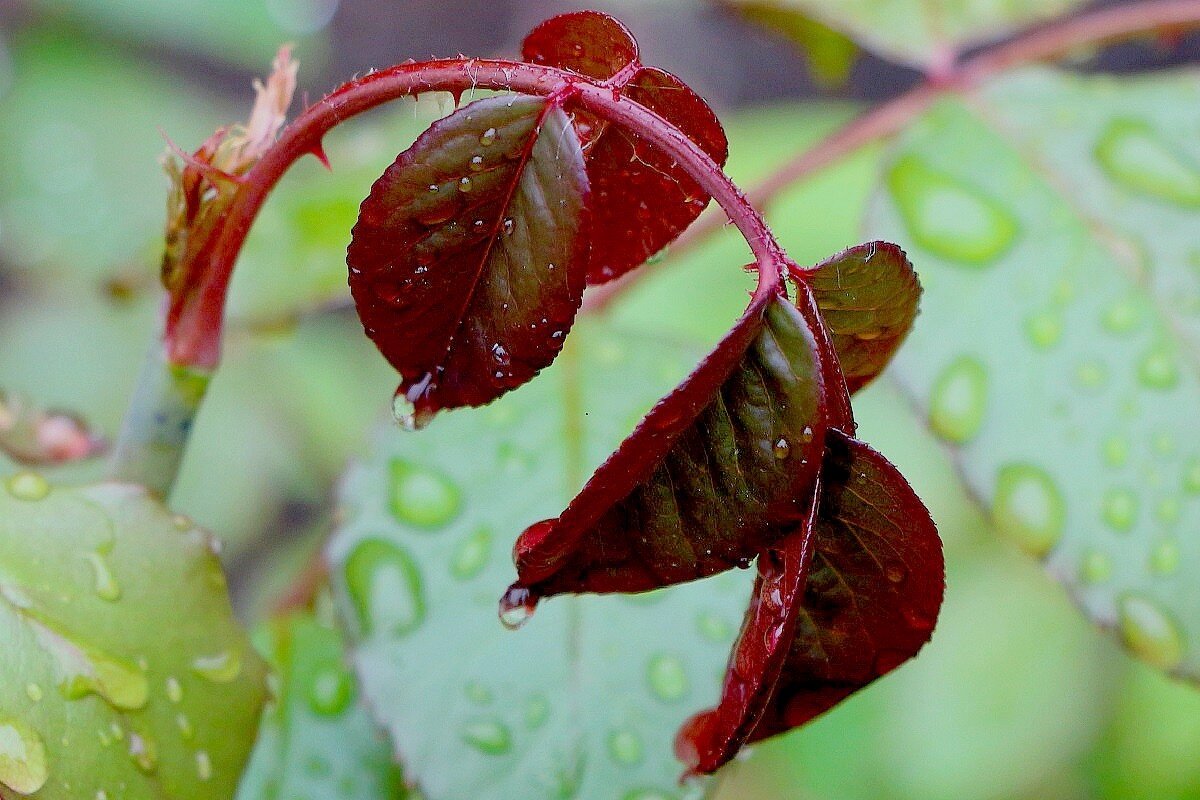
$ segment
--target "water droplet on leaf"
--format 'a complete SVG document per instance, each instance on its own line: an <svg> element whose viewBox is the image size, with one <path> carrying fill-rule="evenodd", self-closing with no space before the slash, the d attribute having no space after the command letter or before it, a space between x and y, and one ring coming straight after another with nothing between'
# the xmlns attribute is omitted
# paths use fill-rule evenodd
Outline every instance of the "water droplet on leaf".
<svg viewBox="0 0 1200 800"><path fill-rule="evenodd" d="M998 476L992 516L998 532L1010 538L1033 556L1043 557L1053 549L1063 534L1066 517L1066 506L1058 487L1044 470L1031 464L1012 464L1001 469Z"/></svg>
<svg viewBox="0 0 1200 800"><path fill-rule="evenodd" d="M460 580L468 580L480 574L489 561L491 547L492 535L488 529L481 527L459 544L452 557L451 564L451 574Z"/></svg>
<svg viewBox="0 0 1200 800"><path fill-rule="evenodd" d="M1096 148L1096 156L1105 172L1118 184L1138 194L1146 195L1184 206L1200 206L1200 168L1150 125L1142 120L1124 118L1115 120L1105 129Z"/></svg>
<svg viewBox="0 0 1200 800"><path fill-rule="evenodd" d="M1116 488L1105 491L1102 502L1102 515L1105 522L1116 532L1125 533L1132 529L1136 521L1139 505L1137 496L1133 491L1126 488Z"/></svg>
<svg viewBox="0 0 1200 800"><path fill-rule="evenodd" d="M462 496L458 487L442 474L401 459L394 459L390 466L390 506L393 516L399 523L419 529L430 530L443 527L449 523L461 512Z"/></svg>
<svg viewBox="0 0 1200 800"><path fill-rule="evenodd" d="M323 716L335 716L342 713L349 705L354 693L354 684L352 676L340 663L322 667L313 677L306 694L309 706L314 713Z"/></svg>
<svg viewBox="0 0 1200 800"><path fill-rule="evenodd" d="M987 406L987 375L983 363L970 356L961 356L945 368L934 384L930 405L930 424L937 434L948 441L961 444L974 439L982 426Z"/></svg>
<svg viewBox="0 0 1200 800"><path fill-rule="evenodd" d="M1184 639L1176 623L1153 601L1137 595L1125 595L1118 604L1119 629L1126 646L1139 657L1151 664L1165 670L1175 669L1182 661L1184 650Z"/></svg>
<svg viewBox="0 0 1200 800"><path fill-rule="evenodd" d="M9 478L6 485L10 495L19 500L31 502L42 500L50 493L50 485L42 476L31 472L21 472Z"/></svg>
<svg viewBox="0 0 1200 800"><path fill-rule="evenodd" d="M368 635L377 632L395 636L403 636L415 630L425 618L425 605L423 588L418 568L410 555L398 545L382 539L366 539L357 545L347 560L345 571L347 589L354 605L361 630Z"/></svg>
<svg viewBox="0 0 1200 800"><path fill-rule="evenodd" d="M231 683L237 679L241 673L242 665L241 653L235 649L228 649L215 654L198 657L192 661L191 668L192 672L210 682L221 684Z"/></svg>
<svg viewBox="0 0 1200 800"><path fill-rule="evenodd" d="M511 735L507 726L497 720L482 720L469 723L465 726L462 736L464 742L485 754L492 755L501 755L508 752L511 747Z"/></svg>
<svg viewBox="0 0 1200 800"><path fill-rule="evenodd" d="M660 654L651 658L647 670L647 678L650 689L654 696L665 702L674 702L680 700L687 694L688 688L687 676L682 663L676 656L665 654Z"/></svg>
<svg viewBox="0 0 1200 800"><path fill-rule="evenodd" d="M611 733L608 739L608 750L613 760L617 763L623 765L635 765L641 762L643 757L643 750L642 743L637 734L630 730L620 730Z"/></svg>
<svg viewBox="0 0 1200 800"><path fill-rule="evenodd" d="M23 722L16 720L0 721L0 783L21 795L32 795L43 787L50 775L44 743L35 731Z"/></svg>

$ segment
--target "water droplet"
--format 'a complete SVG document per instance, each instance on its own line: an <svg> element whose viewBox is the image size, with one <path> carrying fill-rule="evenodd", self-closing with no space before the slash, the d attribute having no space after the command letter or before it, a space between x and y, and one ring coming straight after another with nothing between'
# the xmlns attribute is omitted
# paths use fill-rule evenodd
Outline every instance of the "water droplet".
<svg viewBox="0 0 1200 800"><path fill-rule="evenodd" d="M675 656L664 654L660 654L651 658L647 670L647 678L651 692L660 700L667 702L674 702L683 698L688 690L688 682L683 663Z"/></svg>
<svg viewBox="0 0 1200 800"><path fill-rule="evenodd" d="M436 193L440 191L440 186L435 183L427 185L428 191L432 193Z"/></svg>
<svg viewBox="0 0 1200 800"><path fill-rule="evenodd" d="M1130 191L1187 206L1200 206L1200 169L1182 152L1177 149L1149 124L1141 120L1124 118L1112 121L1105 130L1096 147L1096 156L1105 172L1117 183Z"/></svg>
<svg viewBox="0 0 1200 800"><path fill-rule="evenodd" d="M458 186L459 191L463 193L468 193L472 191L473 187L471 177L463 176L460 180Z"/></svg>
<svg viewBox="0 0 1200 800"><path fill-rule="evenodd" d="M1106 582L1111 578L1113 571L1113 563L1111 557L1105 552L1089 548L1084 554L1080 566L1080 577L1083 582L1090 585Z"/></svg>
<svg viewBox="0 0 1200 800"><path fill-rule="evenodd" d="M502 233L506 236L511 236L515 229L515 221L511 218L505 218L502 223Z"/></svg>
<svg viewBox="0 0 1200 800"><path fill-rule="evenodd" d="M1141 659L1164 670L1174 670L1182 662L1184 650L1183 636L1174 620L1151 600L1137 595L1126 595L1120 599L1118 606L1119 629L1126 646Z"/></svg>
<svg viewBox="0 0 1200 800"><path fill-rule="evenodd" d="M1138 373L1140 379L1145 386L1155 389L1171 389L1177 384L1179 377L1178 366L1174 357L1169 351L1160 348L1151 351L1144 356L1139 364Z"/></svg>
<svg viewBox="0 0 1200 800"><path fill-rule="evenodd" d="M497 130L493 127L492 127L485 130L479 137L479 141L482 146L487 147L495 143L497 136Z"/></svg>
<svg viewBox="0 0 1200 800"><path fill-rule="evenodd" d="M547 699L541 695L536 695L531 698L526 706L525 713L525 721L527 726L531 729L539 728L548 719L550 711L550 705Z"/></svg>
<svg viewBox="0 0 1200 800"><path fill-rule="evenodd" d="M1010 538L1025 550L1036 557L1043 557L1053 549L1062 536L1066 518L1066 505L1058 488L1045 470L1030 464L1011 464L1002 468L998 475L992 516L998 532Z"/></svg>
<svg viewBox="0 0 1200 800"><path fill-rule="evenodd" d="M390 466L390 505L393 517L401 524L420 529L429 530L443 527L449 523L460 513L462 506L462 495L458 487L442 474L433 470L418 466L402 459L394 459Z"/></svg>
<svg viewBox="0 0 1200 800"><path fill-rule="evenodd" d="M1009 249L1016 237L1018 227L1014 216L997 201L957 178L932 168L917 156L909 155L898 160L888 173L888 185L902 217L917 243L934 254L967 265L984 265L998 258Z"/></svg>
<svg viewBox="0 0 1200 800"><path fill-rule="evenodd" d="M181 702L183 698L183 692L182 687L178 679L172 676L167 678L166 683L166 693L170 702L177 704Z"/></svg>
<svg viewBox="0 0 1200 800"><path fill-rule="evenodd" d="M236 649L228 649L212 655L200 656L193 660L191 667L193 673L211 682L221 684L233 683L241 674L242 666L241 652Z"/></svg>
<svg viewBox="0 0 1200 800"><path fill-rule="evenodd" d="M347 589L354 605L361 630L366 634L379 633L395 636L402 636L410 633L420 625L425 615L425 603L422 583L417 566L409 554L398 545L382 539L366 539L359 543L348 558L345 569Z"/></svg>
<svg viewBox="0 0 1200 800"><path fill-rule="evenodd" d="M461 542L456 549L452 557L450 567L452 576L460 580L468 580L480 574L486 566L490 557L492 538L491 532L486 528L481 527Z"/></svg>
<svg viewBox="0 0 1200 800"><path fill-rule="evenodd" d="M714 613L702 613L697 619L697 628L700 634L707 640L719 643L728 642L733 632L729 623Z"/></svg>
<svg viewBox="0 0 1200 800"><path fill-rule="evenodd" d="M786 438L780 437L775 442L772 449L775 458L781 461L787 459L790 454L790 445Z"/></svg>
<svg viewBox="0 0 1200 800"><path fill-rule="evenodd" d="M612 732L608 738L608 749L612 758L616 763L624 765L635 765L641 762L643 757L643 745L637 734L630 730L620 730Z"/></svg>
<svg viewBox="0 0 1200 800"><path fill-rule="evenodd" d="M499 604L499 617L502 624L510 630L518 629L528 622L535 612L539 598L531 593L529 589L518 584L512 584L502 597Z"/></svg>
<svg viewBox="0 0 1200 800"><path fill-rule="evenodd" d="M501 343L497 342L492 345L491 350L492 357L495 362L499 364L506 365L510 363L510 356L506 348Z"/></svg>
<svg viewBox="0 0 1200 800"><path fill-rule="evenodd" d="M1137 496L1132 490L1125 488L1116 488L1105 491L1102 501L1102 517L1109 527L1120 533L1125 533L1132 529L1137 519L1139 504Z"/></svg>
<svg viewBox="0 0 1200 800"><path fill-rule="evenodd" d="M309 706L314 713L324 716L335 716L341 713L349 706L354 693L354 681L349 672L340 664L324 665L317 671L308 687L306 695Z"/></svg>
<svg viewBox="0 0 1200 800"><path fill-rule="evenodd" d="M480 172L484 170L485 166L483 155L476 154L469 160L469 167L472 172Z"/></svg>
<svg viewBox="0 0 1200 800"><path fill-rule="evenodd" d="M109 602L118 600L121 595L121 587L113 575L106 560L101 553L89 553L84 555L84 559L89 563L93 571L94 589L97 596Z"/></svg>
<svg viewBox="0 0 1200 800"><path fill-rule="evenodd" d="M139 669L93 650L86 650L77 648L70 659L59 661L65 675L59 686L62 695L68 700L76 700L94 693L118 710L139 710L147 704L149 697L149 685L145 674Z"/></svg>
<svg viewBox="0 0 1200 800"><path fill-rule="evenodd" d="M807 425L802 430L800 438L801 444L806 445L810 444L813 440L815 435L813 428Z"/></svg>
<svg viewBox="0 0 1200 800"><path fill-rule="evenodd" d="M489 705L493 700L493 694L488 688L478 681L471 681L466 684L464 691L466 696L470 701L479 705Z"/></svg>
<svg viewBox="0 0 1200 800"><path fill-rule="evenodd" d="M1088 391L1095 391L1102 388L1108 380L1108 367L1100 360L1089 360L1081 363L1075 369L1075 379L1078 386Z"/></svg>
<svg viewBox="0 0 1200 800"><path fill-rule="evenodd" d="M1183 482L1184 489L1190 494L1200 494L1200 458L1192 458L1188 462L1184 469Z"/></svg>
<svg viewBox="0 0 1200 800"><path fill-rule="evenodd" d="M1181 564L1181 554L1178 540L1171 538L1167 538L1159 540L1152 548L1149 561L1151 571L1155 574L1162 576L1175 574Z"/></svg>
<svg viewBox="0 0 1200 800"><path fill-rule="evenodd" d="M198 777L201 781L207 781L211 779L213 773L211 761L209 755L206 751L200 750L195 753L196 772Z"/></svg>
<svg viewBox="0 0 1200 800"><path fill-rule="evenodd" d="M175 721L181 736L185 741L190 741L194 735L194 729L186 715L181 712L176 715Z"/></svg>
<svg viewBox="0 0 1200 800"><path fill-rule="evenodd" d="M48 482L40 475L30 472L20 472L9 478L6 485L10 495L19 500L32 502L44 499L50 492L51 488Z"/></svg>
<svg viewBox="0 0 1200 800"><path fill-rule="evenodd" d="M944 369L934 384L930 405L930 425L937 434L948 441L956 443L965 443L974 438L982 426L987 406L987 376L983 363L970 356L961 356Z"/></svg>
<svg viewBox="0 0 1200 800"><path fill-rule="evenodd" d="M1156 509L1156 518L1165 525L1171 526L1178 522L1182 515L1182 503L1178 498L1170 497L1162 499Z"/></svg>
<svg viewBox="0 0 1200 800"><path fill-rule="evenodd" d="M427 410L418 411L413 401L409 399L405 392L398 390L394 396L392 406L393 417L403 429L411 432L423 429L432 421L434 413ZM428 384L428 380L413 388L418 397L420 393Z"/></svg>
<svg viewBox="0 0 1200 800"><path fill-rule="evenodd" d="M43 787L49 776L48 764L44 743L35 731L23 722L16 720L0 720L0 783L21 795L32 795Z"/></svg>
<svg viewBox="0 0 1200 800"><path fill-rule="evenodd" d="M1105 311L1102 318L1102 325L1106 331L1116 335L1120 335L1129 333L1136 329L1141 320L1141 312L1139 306L1132 300L1128 298L1123 298L1110 305Z"/></svg>
<svg viewBox="0 0 1200 800"><path fill-rule="evenodd" d="M469 723L465 726L462 736L464 742L482 753L489 755L501 755L507 753L511 747L511 735L507 726L497 720L482 720Z"/></svg>
<svg viewBox="0 0 1200 800"><path fill-rule="evenodd" d="M1123 437L1119 435L1113 435L1106 438L1102 444L1103 456L1105 463L1112 467L1117 468L1122 466L1127 462L1130 448L1128 441Z"/></svg>
<svg viewBox="0 0 1200 800"><path fill-rule="evenodd" d="M41 701L44 695L40 686L36 683L31 682L26 684L26 694L31 701L36 703Z"/></svg>
<svg viewBox="0 0 1200 800"><path fill-rule="evenodd" d="M1064 324L1061 313L1052 309L1038 312L1026 319L1025 330L1030 341L1037 349L1044 350L1051 348L1061 340L1064 329Z"/></svg>
<svg viewBox="0 0 1200 800"><path fill-rule="evenodd" d="M129 755L138 769L145 774L151 774L156 770L158 762L157 749L154 741L137 733L129 733Z"/></svg>

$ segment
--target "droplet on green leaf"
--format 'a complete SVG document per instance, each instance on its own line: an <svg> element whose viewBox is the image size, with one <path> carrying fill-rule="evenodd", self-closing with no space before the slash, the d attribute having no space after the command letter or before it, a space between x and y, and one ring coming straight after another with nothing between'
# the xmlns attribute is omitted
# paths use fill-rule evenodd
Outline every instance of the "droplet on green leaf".
<svg viewBox="0 0 1200 800"><path fill-rule="evenodd" d="M1084 583L1092 585L1105 582L1112 577L1113 569L1113 563L1111 557L1105 552L1094 549L1090 549L1084 553L1080 568L1080 578Z"/></svg>
<svg viewBox="0 0 1200 800"><path fill-rule="evenodd" d="M508 752L511 747L511 735L507 726L497 720L481 720L468 723L464 728L462 736L464 742L481 752L490 755L501 755Z"/></svg>
<svg viewBox="0 0 1200 800"><path fill-rule="evenodd" d="M211 682L220 684L231 683L236 680L241 673L242 665L241 653L235 649L227 649L211 655L200 656L192 661L191 669L195 674Z"/></svg>
<svg viewBox="0 0 1200 800"><path fill-rule="evenodd" d="M1183 636L1174 620L1153 601L1137 595L1127 595L1120 599L1118 610L1120 632L1127 647L1141 659L1161 669L1170 670L1178 666L1183 658L1185 647Z"/></svg>
<svg viewBox="0 0 1200 800"><path fill-rule="evenodd" d="M688 690L688 682L686 673L682 663L676 656L665 654L660 654L651 658L647 671L647 678L650 689L654 696L665 702L674 702L683 698Z"/></svg>
<svg viewBox="0 0 1200 800"><path fill-rule="evenodd" d="M94 589L98 597L111 602L119 599L121 595L121 587L113 575L108 563L102 553L85 553L84 558L92 568L94 581Z"/></svg>
<svg viewBox="0 0 1200 800"><path fill-rule="evenodd" d="M961 356L945 368L935 383L930 403L930 424L937 434L948 441L961 444L971 440L979 431L983 423L987 402L987 373L981 362L971 356Z"/></svg>
<svg viewBox="0 0 1200 800"><path fill-rule="evenodd" d="M457 546L452 557L450 568L452 575L460 580L468 580L475 577L481 573L489 561L492 538L491 532L486 528L480 527Z"/></svg>
<svg viewBox="0 0 1200 800"><path fill-rule="evenodd" d="M1063 534L1066 518L1066 507L1059 488L1044 470L1031 464L1012 464L1001 469L998 476L993 509L993 521L1000 533L1008 537L1032 555L1042 558L1055 547Z"/></svg>
<svg viewBox="0 0 1200 800"><path fill-rule="evenodd" d="M1171 389L1178 383L1179 371L1177 363L1173 355L1164 349L1159 348L1151 351L1142 358L1138 368L1138 374L1141 381L1145 386L1155 389Z"/></svg>
<svg viewBox="0 0 1200 800"><path fill-rule="evenodd" d="M49 494L51 488L48 482L41 476L35 473L27 472L21 472L9 478L6 485L9 493L16 499L31 502L42 500Z"/></svg>
<svg viewBox="0 0 1200 800"><path fill-rule="evenodd" d="M397 544L383 539L366 539L357 545L346 562L345 577L348 591L355 608L361 630L367 634L377 632L398 636L410 633L417 628L424 619L425 607L423 588L418 568L410 555Z"/></svg>
<svg viewBox="0 0 1200 800"><path fill-rule="evenodd" d="M1112 121L1103 133L1096 147L1096 156L1104 170L1114 182L1135 193L1186 206L1200 206L1200 168L1189 158L1173 146L1149 124L1141 120L1124 118Z"/></svg>
<svg viewBox="0 0 1200 800"><path fill-rule="evenodd" d="M46 751L43 741L34 730L19 720L1 720L0 725L0 784L21 795L33 795L48 781L49 773Z"/></svg>
<svg viewBox="0 0 1200 800"><path fill-rule="evenodd" d="M643 756L642 742L636 733L630 730L620 730L612 732L608 738L608 747L610 755L616 763L628 766L640 763Z"/></svg>
<svg viewBox="0 0 1200 800"><path fill-rule="evenodd" d="M420 467L400 459L394 459L391 464L390 502L392 514L400 524L427 530L441 528L453 520L461 510L462 499L461 490L445 476L428 468Z"/></svg>
<svg viewBox="0 0 1200 800"><path fill-rule="evenodd" d="M1105 491L1102 502L1102 516L1108 526L1119 533L1125 533L1132 529L1137 519L1139 504L1137 496L1133 491L1126 488L1116 488Z"/></svg>
<svg viewBox="0 0 1200 800"><path fill-rule="evenodd" d="M310 709L315 713L322 716L335 716L342 713L349 705L354 693L354 680L342 664L329 664L317 670L305 692Z"/></svg>
<svg viewBox="0 0 1200 800"><path fill-rule="evenodd" d="M1153 547L1150 554L1150 569L1155 575L1165 576L1175 574L1178 570L1181 563L1181 555L1178 541L1172 537L1158 541Z"/></svg>
<svg viewBox="0 0 1200 800"><path fill-rule="evenodd" d="M1038 312L1027 318L1025 328L1028 338L1037 349L1044 350L1051 348L1061 340L1064 329L1064 324L1061 312L1055 309L1051 309Z"/></svg>

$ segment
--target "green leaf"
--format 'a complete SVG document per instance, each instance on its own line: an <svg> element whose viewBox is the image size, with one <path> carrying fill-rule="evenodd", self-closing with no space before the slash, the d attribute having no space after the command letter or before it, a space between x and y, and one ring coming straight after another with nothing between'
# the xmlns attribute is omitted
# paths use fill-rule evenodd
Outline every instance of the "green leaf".
<svg viewBox="0 0 1200 800"><path fill-rule="evenodd" d="M266 713L253 756L240 785L238 797L247 800L285 800L302 795L313 800L389 800L405 796L399 769L391 760L389 746L358 701L358 685L346 662L341 635L305 613L274 622L264 633L265 648L280 680L277 700Z"/></svg>
<svg viewBox="0 0 1200 800"><path fill-rule="evenodd" d="M341 497L345 521L330 550L336 599L351 632L364 693L393 738L408 775L431 800L458 798L574 798L675 797L680 766L671 754L675 730L689 713L716 699L729 648L750 592L750 574L739 571L641 596L564 597L540 610L519 633L503 630L496 616L496 596L514 577L509 552L519 530L562 509L584 480L660 396L690 369L699 354L639 339L636 344L582 322L557 365L536 381L480 411L455 411L418 435L387 429L369 459L349 473Z"/></svg>
<svg viewBox="0 0 1200 800"><path fill-rule="evenodd" d="M1200 401L1200 253L1195 238L1200 197L1200 146L1191 134L1200 124L1200 95L1193 72L1133 79L1086 78L1045 70L1030 70L1008 76L963 102L947 100L930 111L899 143L876 201L871 231L905 243L927 289L923 315L896 362L896 373L906 392L926 411L932 429L954 446L963 475L974 494L989 506L997 529L1044 562L1093 620L1112 631L1139 657L1175 675L1200 678L1200 539L1188 534L1200 524L1200 431L1190 422Z"/></svg>
<svg viewBox="0 0 1200 800"><path fill-rule="evenodd" d="M56 489L35 473L20 473L8 479L0 498L0 672L6 676L0 687L0 788L45 800L88 798L230 798L252 745L265 692L265 668L233 618L212 538L131 485L102 484L80 489Z"/></svg>
<svg viewBox="0 0 1200 800"><path fill-rule="evenodd" d="M749 19L763 26L776 31L799 46L806 54L813 77L817 83L827 88L841 88L848 83L859 49L852 39L812 18L766 0L744 0L737 5L741 13Z"/></svg>
<svg viewBox="0 0 1200 800"><path fill-rule="evenodd" d="M723 0L736 8L747 7L751 15L762 15L765 8L774 10L775 26L780 27L779 18L786 13L811 19L844 33L864 47L885 57L918 67L936 66L947 55L1007 34L1018 28L1050 19L1084 6L1089 0L1023 0L972 2L956 0L772 0Z"/></svg>

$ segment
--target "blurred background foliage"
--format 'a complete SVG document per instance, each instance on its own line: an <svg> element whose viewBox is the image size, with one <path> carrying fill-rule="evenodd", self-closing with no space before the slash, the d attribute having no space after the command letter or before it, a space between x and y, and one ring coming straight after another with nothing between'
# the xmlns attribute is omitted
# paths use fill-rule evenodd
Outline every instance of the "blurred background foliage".
<svg viewBox="0 0 1200 800"><path fill-rule="evenodd" d="M520 0L0 0L0 385L44 403L75 408L108 432L115 432L140 361L153 339L159 297L155 273L166 183L157 164L165 134L189 150L220 125L245 116L251 78L264 70L279 42L292 41L301 62L301 90L314 97L357 71L430 55L511 53L532 23L579 3ZM963 800L991 798L1200 798L1200 694L1130 659L1089 625L1037 565L993 534L919 416L884 382L857 401L864 437L898 463L936 514L948 554L948 602L933 642L918 659L807 728L759 747L725 773L720 797ZM345 308L343 248L359 201L374 178L432 117L450 109L433 99L370 115L327 142L335 173L302 163L272 198L247 247L232 300L236 320L173 503L224 538L235 601L247 623L259 622L329 530L331 487L386 404L395 381ZM648 60L678 72L715 105L729 128L731 174L747 185L863 108L914 83L917 73L864 54L850 61L845 42L818 28L791 33L812 47L810 59L779 36L701 0L613 0L586 4L616 13L635 30ZM651 336L713 341L741 311L747 286L740 240L726 230L647 281L613 312L619 326ZM881 148L871 147L787 191L771 209L771 222L797 262L813 262L862 238L861 221L880 168ZM1133 42L1088 57L1087 70L1135 71L1195 60L1199 42L1186 36L1170 45ZM94 476L92 464L62 470L65 480ZM296 637L322 637L297 622Z"/></svg>

